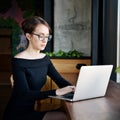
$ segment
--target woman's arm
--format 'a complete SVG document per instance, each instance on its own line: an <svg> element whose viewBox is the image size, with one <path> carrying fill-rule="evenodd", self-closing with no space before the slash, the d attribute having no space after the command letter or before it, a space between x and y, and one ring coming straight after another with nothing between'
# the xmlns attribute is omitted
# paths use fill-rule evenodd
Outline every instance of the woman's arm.
<svg viewBox="0 0 120 120"><path fill-rule="evenodd" d="M48 97L48 95L56 95L56 90L52 90L41 92L38 90L31 90L29 87L29 85L27 81L25 73L25 69L17 66L16 68L14 65L13 70L13 74L14 84L14 88L15 90L14 91L18 96L23 97L25 98L23 99L43 99Z"/></svg>
<svg viewBox="0 0 120 120"><path fill-rule="evenodd" d="M50 61L48 69L48 75L58 86L59 87L61 88L64 87L71 85L73 85L71 83L64 79L56 69L52 63L51 61Z"/></svg>
<svg viewBox="0 0 120 120"><path fill-rule="evenodd" d="M52 63L53 62L50 62L48 71L48 75L52 78L51 79L61 88L56 90L56 95L62 95L72 92L74 92L75 88L75 86L74 86L62 77L55 68Z"/></svg>

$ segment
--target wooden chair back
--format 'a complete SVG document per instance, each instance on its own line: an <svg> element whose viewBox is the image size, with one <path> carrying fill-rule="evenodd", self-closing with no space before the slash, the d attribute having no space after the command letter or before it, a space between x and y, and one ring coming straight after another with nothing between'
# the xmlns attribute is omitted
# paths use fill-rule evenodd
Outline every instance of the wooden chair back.
<svg viewBox="0 0 120 120"><path fill-rule="evenodd" d="M10 78L11 87L15 86L14 85L13 75L11 73Z"/></svg>

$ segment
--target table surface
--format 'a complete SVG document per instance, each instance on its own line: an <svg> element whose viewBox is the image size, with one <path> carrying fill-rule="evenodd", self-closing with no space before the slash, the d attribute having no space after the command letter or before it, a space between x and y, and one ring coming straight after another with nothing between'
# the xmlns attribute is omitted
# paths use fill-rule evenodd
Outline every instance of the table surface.
<svg viewBox="0 0 120 120"><path fill-rule="evenodd" d="M76 102L70 102L64 101L64 106L68 116L68 120L120 120L120 84L118 84L114 82L111 80L110 80L107 90L106 95L104 97L98 98L87 100L80 101Z"/></svg>

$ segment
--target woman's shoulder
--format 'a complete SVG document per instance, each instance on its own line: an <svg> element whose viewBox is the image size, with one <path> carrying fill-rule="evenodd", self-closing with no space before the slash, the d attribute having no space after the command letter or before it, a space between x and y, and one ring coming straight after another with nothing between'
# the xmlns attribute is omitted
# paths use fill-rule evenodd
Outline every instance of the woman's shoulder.
<svg viewBox="0 0 120 120"><path fill-rule="evenodd" d="M12 62L14 66L27 67L25 68L30 67L37 67L43 65L49 64L50 61L49 57L45 54L43 53L39 53L41 54L40 57L37 58L33 57L28 57L30 56L27 57L24 52L22 52L17 54L13 57Z"/></svg>
<svg viewBox="0 0 120 120"><path fill-rule="evenodd" d="M37 56L33 56L26 53L28 52L24 51L22 52L21 52L15 55L14 58L23 59L41 59L45 57L47 55L44 53L39 53L39 55Z"/></svg>
<svg viewBox="0 0 120 120"><path fill-rule="evenodd" d="M21 52L15 55L14 58L25 58L26 57L25 52L24 50L23 52Z"/></svg>

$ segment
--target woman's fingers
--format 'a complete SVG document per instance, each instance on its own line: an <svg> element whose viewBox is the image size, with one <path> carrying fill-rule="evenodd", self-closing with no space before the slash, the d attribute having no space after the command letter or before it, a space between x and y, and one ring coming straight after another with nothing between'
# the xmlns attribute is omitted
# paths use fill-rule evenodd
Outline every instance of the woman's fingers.
<svg viewBox="0 0 120 120"><path fill-rule="evenodd" d="M61 88L56 90L56 95L63 95L68 93L76 91L75 90L75 86L66 86L68 87Z"/></svg>

